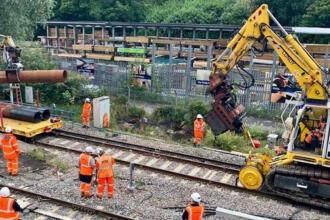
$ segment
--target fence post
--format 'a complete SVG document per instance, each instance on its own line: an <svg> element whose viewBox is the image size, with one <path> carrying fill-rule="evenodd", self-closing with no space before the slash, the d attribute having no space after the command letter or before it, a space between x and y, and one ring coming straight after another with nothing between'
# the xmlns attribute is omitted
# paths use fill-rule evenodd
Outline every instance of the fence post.
<svg viewBox="0 0 330 220"><path fill-rule="evenodd" d="M253 75L254 75L253 73L254 57L253 49L251 49L250 53L250 57L249 72ZM244 105L247 106L251 107L250 106L251 102L250 93L250 89L249 87L246 91L245 100L243 101L245 101Z"/></svg>
<svg viewBox="0 0 330 220"><path fill-rule="evenodd" d="M188 47L188 52L186 68L186 75L187 79L186 84L186 98L190 95L191 85L191 75L190 73L191 69L191 65L192 51L192 47L190 44Z"/></svg>
<svg viewBox="0 0 330 220"><path fill-rule="evenodd" d="M271 110L271 105L272 105L271 101L272 89L272 83L276 74L277 66L277 62L278 56L275 50L273 53L273 63L271 69L271 75L270 86L269 97L268 110Z"/></svg>
<svg viewBox="0 0 330 220"><path fill-rule="evenodd" d="M171 90L171 82L173 75L173 44L170 44L170 48L169 61L169 67L168 82L168 95L170 98Z"/></svg>

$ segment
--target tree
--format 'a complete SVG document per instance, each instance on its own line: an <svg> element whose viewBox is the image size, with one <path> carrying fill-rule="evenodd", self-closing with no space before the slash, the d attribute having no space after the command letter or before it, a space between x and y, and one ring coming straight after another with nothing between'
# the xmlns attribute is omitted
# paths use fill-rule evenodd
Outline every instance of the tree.
<svg viewBox="0 0 330 220"><path fill-rule="evenodd" d="M43 23L52 15L53 11L54 4L54 0L2 0L0 6L0 33L6 35L10 35L17 39L32 39L38 23Z"/></svg>
<svg viewBox="0 0 330 220"><path fill-rule="evenodd" d="M302 18L301 24L307 26L320 27L324 27L329 28L330 26L330 0L319 0L310 5L309 6L306 11Z"/></svg>
<svg viewBox="0 0 330 220"><path fill-rule="evenodd" d="M152 4L153 0L141 0L137 1L127 0L57 0L57 5L55 9L55 14L54 19L58 20L77 21L87 21L85 20L94 21L99 20L106 21L133 21L137 22L140 21L144 21L145 13L147 8Z"/></svg>
<svg viewBox="0 0 330 220"><path fill-rule="evenodd" d="M147 21L152 22L182 23L195 23L232 24L241 24L249 15L253 11L252 5L250 0L205 0L187 0L181 1L173 0L169 0L160 5L156 5L148 12L146 17Z"/></svg>
<svg viewBox="0 0 330 220"><path fill-rule="evenodd" d="M268 4L269 8L269 9L276 18L280 23L281 25L286 26L298 26L301 21L303 16L306 12L306 9L311 5L317 4L315 3L317 2L321 2L325 0L270 0L254 0L255 8L259 7L262 4Z"/></svg>

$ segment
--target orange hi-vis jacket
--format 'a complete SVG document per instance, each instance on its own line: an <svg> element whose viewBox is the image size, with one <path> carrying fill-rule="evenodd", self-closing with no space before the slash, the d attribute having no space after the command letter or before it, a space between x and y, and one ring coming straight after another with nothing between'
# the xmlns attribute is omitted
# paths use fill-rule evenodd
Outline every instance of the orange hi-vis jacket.
<svg viewBox="0 0 330 220"><path fill-rule="evenodd" d="M12 134L5 134L1 142L2 143L2 147L3 153L5 159L10 160L16 158L21 152L19 148L18 149L18 145L16 137Z"/></svg>
<svg viewBox="0 0 330 220"><path fill-rule="evenodd" d="M103 117L103 127L105 128L109 127L109 122L108 115L106 112Z"/></svg>
<svg viewBox="0 0 330 220"><path fill-rule="evenodd" d="M96 169L98 170L97 174L98 178L114 177L113 176L113 171L112 167L115 162L115 160L113 157L103 154L96 162Z"/></svg>
<svg viewBox="0 0 330 220"><path fill-rule="evenodd" d="M308 144L310 144L312 140L312 136L314 136L318 138L318 139L322 137L322 134L319 132L313 131L309 133L305 140Z"/></svg>
<svg viewBox="0 0 330 220"><path fill-rule="evenodd" d="M11 198L5 197L0 197L0 219L9 220L14 220L18 219L19 215L20 214L13 209L13 205L15 200Z"/></svg>
<svg viewBox="0 0 330 220"><path fill-rule="evenodd" d="M82 116L85 117L89 117L90 116L91 108L91 104L86 102L85 104L84 102Z"/></svg>
<svg viewBox="0 0 330 220"><path fill-rule="evenodd" d="M203 138L204 135L205 123L203 119L199 120L197 118L194 122L194 134L195 138Z"/></svg>
<svg viewBox="0 0 330 220"><path fill-rule="evenodd" d="M79 162L80 168L80 174L82 175L91 176L93 173L93 168L90 163L91 160L93 159L92 156L88 155L84 153L80 155L80 164Z"/></svg>
<svg viewBox="0 0 330 220"><path fill-rule="evenodd" d="M188 205L190 206L187 206L185 210L188 212L188 220L202 220L204 212L204 207L202 205L196 206Z"/></svg>

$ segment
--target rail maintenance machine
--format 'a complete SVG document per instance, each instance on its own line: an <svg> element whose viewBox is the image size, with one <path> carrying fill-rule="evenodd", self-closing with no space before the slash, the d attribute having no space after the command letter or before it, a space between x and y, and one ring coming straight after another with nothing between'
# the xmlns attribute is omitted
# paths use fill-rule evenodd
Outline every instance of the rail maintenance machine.
<svg viewBox="0 0 330 220"><path fill-rule="evenodd" d="M266 191L300 202L329 209L330 205L330 138L329 134L330 118L330 112L329 89L322 79L322 72L325 72L295 37L287 33L268 9L268 5L263 4L250 16L244 25L229 43L227 47L212 65L212 72L210 76L210 91L214 96L213 108L206 120L216 135L223 133L228 130L238 133L244 133L246 127L242 121L244 106L236 104L233 92L233 83L229 83L228 75L235 66L245 72L247 76L251 77L250 84L246 83L239 88L247 88L253 85L254 81L253 76L238 64L244 54L252 49L257 45L271 46L291 73L302 91L299 101L304 103L302 107L295 104L289 116L291 123L288 130L290 137L286 145L287 149L284 154L272 158L267 155L250 152L246 158L246 163L239 173L239 181L246 189ZM318 146L306 146L304 141L309 132L320 128L320 123L323 123L322 141ZM278 26L280 34L275 33L270 25L270 19Z"/></svg>
<svg viewBox="0 0 330 220"><path fill-rule="evenodd" d="M63 70L25 70L20 60L21 52L21 48L17 47L11 37L9 36L0 35L0 49L3 53L3 58L5 66L5 71L0 71L0 84L9 84L10 98L10 102L0 102L0 131L4 132L6 127L10 126L14 134L28 138L32 138L37 135L49 132L54 129L62 127L64 123L59 117L51 117L50 109L39 106L37 95L37 106L27 106L20 103L21 96L20 87L20 83L51 83L64 82L67 77L67 72ZM14 105L14 93L16 93L16 102Z"/></svg>

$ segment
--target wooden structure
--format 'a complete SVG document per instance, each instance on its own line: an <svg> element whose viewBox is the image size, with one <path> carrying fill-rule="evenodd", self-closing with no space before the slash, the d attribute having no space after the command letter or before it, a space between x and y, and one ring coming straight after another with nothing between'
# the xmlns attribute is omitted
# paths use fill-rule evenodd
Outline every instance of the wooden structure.
<svg viewBox="0 0 330 220"><path fill-rule="evenodd" d="M155 63L157 57L167 56L170 59L181 58L188 59L187 63L196 68L210 69L212 61L219 55L226 46L232 33L240 29L240 26L226 25L202 24L162 24L140 23L110 22L80 22L50 21L46 23L47 36L41 36L42 41L47 48L54 51L60 57L69 57L76 58L85 57L90 59L105 60L110 60L122 62L136 62ZM327 68L330 64L328 57L330 50L328 45L309 44L305 47L316 59L319 64ZM268 52L259 57L255 57L254 62L265 65L273 63L274 58L272 52ZM145 49L146 53L136 53L129 48L138 48ZM251 60L248 53L242 60L247 61ZM286 27L287 32L294 32L294 28ZM125 50L128 53L120 53ZM64 54L63 49L66 51Z"/></svg>

